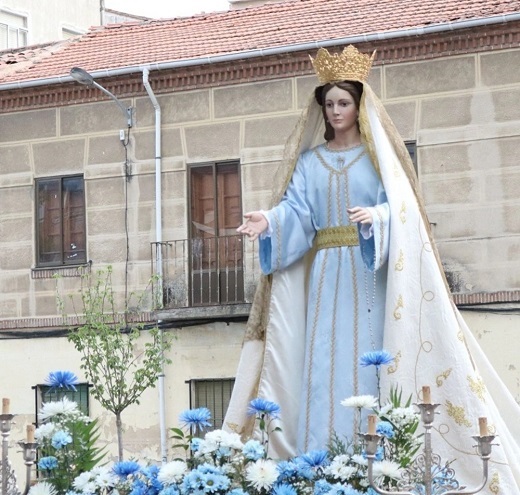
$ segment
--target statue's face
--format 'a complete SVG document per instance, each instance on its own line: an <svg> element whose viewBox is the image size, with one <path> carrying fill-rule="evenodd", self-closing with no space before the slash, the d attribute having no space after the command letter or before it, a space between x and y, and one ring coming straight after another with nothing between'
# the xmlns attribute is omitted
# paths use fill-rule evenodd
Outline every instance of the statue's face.
<svg viewBox="0 0 520 495"><path fill-rule="evenodd" d="M351 94L347 91L336 86L334 86L329 90L325 96L325 106L327 119L337 135L337 133L345 133L357 127L358 110Z"/></svg>

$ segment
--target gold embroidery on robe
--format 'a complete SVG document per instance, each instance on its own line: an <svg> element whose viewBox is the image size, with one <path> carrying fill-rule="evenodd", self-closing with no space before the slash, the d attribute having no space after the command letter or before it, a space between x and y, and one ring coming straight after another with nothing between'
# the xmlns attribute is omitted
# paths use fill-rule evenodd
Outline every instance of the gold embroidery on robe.
<svg viewBox="0 0 520 495"><path fill-rule="evenodd" d="M491 482L489 484L489 489L494 495L498 495L500 492L500 478L499 473L495 471L492 476L491 478Z"/></svg>
<svg viewBox="0 0 520 495"><path fill-rule="evenodd" d="M404 201L403 201L399 215L400 218L402 223L404 224L406 221L406 205Z"/></svg>

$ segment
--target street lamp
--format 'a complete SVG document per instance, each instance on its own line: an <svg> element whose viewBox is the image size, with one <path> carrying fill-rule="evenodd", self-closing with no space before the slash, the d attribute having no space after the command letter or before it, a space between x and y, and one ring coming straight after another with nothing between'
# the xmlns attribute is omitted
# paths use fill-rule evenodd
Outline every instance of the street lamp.
<svg viewBox="0 0 520 495"><path fill-rule="evenodd" d="M93 76L83 69L77 67L73 67L70 72L70 76L79 83L90 87L94 86L100 90L116 102L119 107L127 120L127 124L128 128L132 128L132 107L125 107L121 101L117 97L94 80Z"/></svg>

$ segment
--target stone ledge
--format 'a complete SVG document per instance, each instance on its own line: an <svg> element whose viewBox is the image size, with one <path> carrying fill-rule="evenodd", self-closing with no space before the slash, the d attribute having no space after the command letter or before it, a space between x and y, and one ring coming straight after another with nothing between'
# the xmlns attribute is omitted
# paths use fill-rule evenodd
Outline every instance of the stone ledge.
<svg viewBox="0 0 520 495"><path fill-rule="evenodd" d="M247 319L249 315L251 304L249 303L238 304L207 306L167 309L163 309L156 312L155 316L157 320L182 322L183 321L214 319Z"/></svg>

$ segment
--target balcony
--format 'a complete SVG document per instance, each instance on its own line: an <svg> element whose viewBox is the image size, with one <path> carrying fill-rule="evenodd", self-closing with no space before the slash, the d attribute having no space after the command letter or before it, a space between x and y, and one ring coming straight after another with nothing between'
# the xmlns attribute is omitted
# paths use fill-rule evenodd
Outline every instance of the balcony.
<svg viewBox="0 0 520 495"><path fill-rule="evenodd" d="M159 299L160 310L155 311L159 320L173 320L224 319L246 319L249 314L250 307L260 272L256 242L251 242L238 235L214 237L211 236L161 242L151 244L152 273L159 278L155 285L156 293L163 295Z"/></svg>

